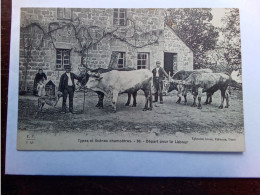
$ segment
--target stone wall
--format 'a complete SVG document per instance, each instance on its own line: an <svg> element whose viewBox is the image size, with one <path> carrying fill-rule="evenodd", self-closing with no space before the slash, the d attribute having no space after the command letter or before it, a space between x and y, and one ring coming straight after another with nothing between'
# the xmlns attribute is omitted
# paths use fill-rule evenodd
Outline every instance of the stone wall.
<svg viewBox="0 0 260 195"><path fill-rule="evenodd" d="M110 32L116 29L115 34L118 37L125 38L127 41L121 41L110 36L103 38L95 47L91 47L88 51L86 59L86 63L89 68L93 69L101 67L107 69L113 51L125 52L126 60L126 66L136 68L137 66L137 52L145 52L149 53L149 69L155 68L155 61L160 60L163 65L164 52L177 53L178 59L177 65L179 70L182 69L188 70L193 68L193 56L192 52L179 38L171 29L164 25L164 9L127 9L127 18L129 19L126 26L113 26L113 9L83 9L72 8L71 21L67 20L61 20L57 18L57 8L21 8L21 27L25 27L31 24L37 24L22 30L20 36L20 60L19 64L20 70L20 87L24 83L25 71L27 66L27 85L32 88L34 77L41 67L50 81L51 79L58 87L60 75L65 71L56 68L56 49L70 49L70 60L73 72L78 73L78 69L81 65L81 59L79 43L75 36L75 32L73 27L62 28L53 32L51 37L45 35L43 38L43 31L47 32L65 23L71 22L75 25L92 26L97 26L105 32ZM159 37L158 43L153 44L143 47L133 47L127 43L135 44L135 39L131 38L135 30L136 33L138 46L146 44L149 37ZM28 43L32 43L31 55L28 55ZM81 24L77 24L79 17Z"/></svg>
<svg viewBox="0 0 260 195"><path fill-rule="evenodd" d="M164 52L178 53L177 54L177 70L193 70L193 54L192 50L188 47L186 45L175 33L174 31L167 26L165 26L164 35Z"/></svg>

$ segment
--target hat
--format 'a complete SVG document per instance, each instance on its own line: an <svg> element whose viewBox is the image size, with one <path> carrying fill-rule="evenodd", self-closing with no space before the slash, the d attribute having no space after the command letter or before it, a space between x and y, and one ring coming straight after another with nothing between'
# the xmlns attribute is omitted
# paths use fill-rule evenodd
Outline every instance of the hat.
<svg viewBox="0 0 260 195"><path fill-rule="evenodd" d="M71 70L71 66L69 65L64 65L64 69L67 70Z"/></svg>
<svg viewBox="0 0 260 195"><path fill-rule="evenodd" d="M160 61L156 61L156 64L161 64L161 62Z"/></svg>

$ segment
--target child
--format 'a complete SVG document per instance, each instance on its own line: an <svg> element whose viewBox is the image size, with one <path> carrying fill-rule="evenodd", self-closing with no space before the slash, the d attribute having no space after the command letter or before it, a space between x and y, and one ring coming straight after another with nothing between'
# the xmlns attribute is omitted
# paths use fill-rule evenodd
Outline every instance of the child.
<svg viewBox="0 0 260 195"><path fill-rule="evenodd" d="M43 80L40 80L37 85L38 96L42 97L45 96L45 86L43 82Z"/></svg>

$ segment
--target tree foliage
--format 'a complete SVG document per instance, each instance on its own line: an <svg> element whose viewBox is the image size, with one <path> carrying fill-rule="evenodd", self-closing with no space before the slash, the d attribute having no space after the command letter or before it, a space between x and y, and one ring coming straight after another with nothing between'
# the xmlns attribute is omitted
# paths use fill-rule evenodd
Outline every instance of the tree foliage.
<svg viewBox="0 0 260 195"><path fill-rule="evenodd" d="M225 16L222 19L223 25L220 30L223 35L223 39L224 40L220 41L219 48L222 52L223 57L225 60L227 64L227 71L229 71L237 69L241 69L241 49L240 30L239 9L227 9Z"/></svg>
<svg viewBox="0 0 260 195"><path fill-rule="evenodd" d="M186 44L189 48L193 50L194 54L194 68L201 68L206 67L205 60L205 54L207 51L215 49L215 48L219 35L217 28L212 25L211 21L213 17L211 13L211 9L203 9L188 8L184 9L167 9L166 22L175 32Z"/></svg>

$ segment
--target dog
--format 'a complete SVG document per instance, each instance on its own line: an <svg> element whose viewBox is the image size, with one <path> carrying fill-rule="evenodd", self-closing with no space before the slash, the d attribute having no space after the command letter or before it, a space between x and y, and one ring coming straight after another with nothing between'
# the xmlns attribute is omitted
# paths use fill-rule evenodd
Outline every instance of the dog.
<svg viewBox="0 0 260 195"><path fill-rule="evenodd" d="M36 117L37 115L38 117L39 112L42 112L42 109L45 104L49 105L50 106L55 107L57 104L60 98L64 96L63 95L61 92L58 92L57 95L53 96L43 96L38 98L38 109Z"/></svg>

